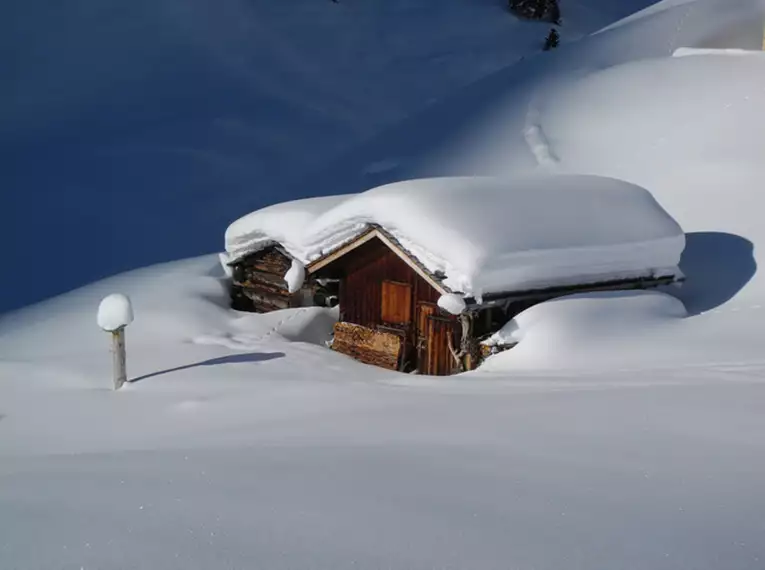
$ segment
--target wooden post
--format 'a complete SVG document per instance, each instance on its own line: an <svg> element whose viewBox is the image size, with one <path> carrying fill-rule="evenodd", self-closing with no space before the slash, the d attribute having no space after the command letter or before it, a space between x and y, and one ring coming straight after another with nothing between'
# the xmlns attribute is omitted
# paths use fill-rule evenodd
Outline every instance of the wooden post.
<svg viewBox="0 0 765 570"><path fill-rule="evenodd" d="M121 388L123 384L127 381L126 366L125 331L125 327L122 327L112 332L113 372L114 389L117 390Z"/></svg>

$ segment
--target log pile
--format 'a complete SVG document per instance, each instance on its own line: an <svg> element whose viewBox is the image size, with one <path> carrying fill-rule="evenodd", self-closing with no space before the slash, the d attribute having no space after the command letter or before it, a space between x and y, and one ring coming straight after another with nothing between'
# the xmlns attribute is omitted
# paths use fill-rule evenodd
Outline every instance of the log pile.
<svg viewBox="0 0 765 570"><path fill-rule="evenodd" d="M366 364L370 364L391 370L397 370L403 343L402 337L388 332L378 331L358 325L343 322L335 323L332 349Z"/></svg>

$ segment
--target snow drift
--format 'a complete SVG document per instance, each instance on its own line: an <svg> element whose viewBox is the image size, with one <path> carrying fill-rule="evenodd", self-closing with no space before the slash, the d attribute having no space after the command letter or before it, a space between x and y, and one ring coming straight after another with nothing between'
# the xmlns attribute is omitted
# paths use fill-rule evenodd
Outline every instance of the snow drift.
<svg viewBox="0 0 765 570"><path fill-rule="evenodd" d="M489 339L489 344L503 345L519 343L510 350L490 357L480 370L485 373L500 372L505 374L525 370L609 370L631 368L646 369L668 362L661 348L656 349L660 339L666 341L665 349L676 359L678 350L672 346L672 335L682 331L685 325L683 319L687 314L682 302L676 298L658 291L620 292L586 293L562 297L536 305L519 314ZM650 345L650 350L640 350Z"/></svg>

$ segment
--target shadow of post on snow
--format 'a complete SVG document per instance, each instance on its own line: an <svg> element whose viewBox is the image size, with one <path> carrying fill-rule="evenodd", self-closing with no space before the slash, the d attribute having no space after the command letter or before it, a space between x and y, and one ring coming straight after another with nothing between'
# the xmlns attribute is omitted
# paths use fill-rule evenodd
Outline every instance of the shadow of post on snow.
<svg viewBox="0 0 765 570"><path fill-rule="evenodd" d="M129 380L128 383L136 383L154 377L170 373L189 369L202 366L212 366L226 364L262 362L284 357L286 355L281 352L272 352L270 353L252 353L231 355L210 359L203 361L151 373Z"/></svg>
<svg viewBox="0 0 765 570"><path fill-rule="evenodd" d="M675 295L683 301L689 314L693 315L702 313L718 307L732 298L747 284L757 271L757 264L753 254L755 249L752 242L741 236L720 232L694 232L686 235L686 247L680 262L680 267L686 278L685 284Z"/></svg>

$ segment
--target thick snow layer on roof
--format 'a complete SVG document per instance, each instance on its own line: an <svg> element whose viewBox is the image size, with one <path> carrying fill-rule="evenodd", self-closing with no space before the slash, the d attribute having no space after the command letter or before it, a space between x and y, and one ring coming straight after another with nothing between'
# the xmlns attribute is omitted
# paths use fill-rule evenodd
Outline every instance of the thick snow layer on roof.
<svg viewBox="0 0 765 570"><path fill-rule="evenodd" d="M659 274L675 274L684 245L684 234L679 226L644 188L612 179L588 176L534 176L521 179L471 178L466 177L413 180L379 187L355 196L319 216L307 230L304 238L304 250L314 259L363 230L369 224L378 224L392 234L429 270L446 274L443 284L455 291L476 294Z"/></svg>
<svg viewBox="0 0 765 570"><path fill-rule="evenodd" d="M261 249L276 242L282 245L297 258L301 258L301 236L306 227L315 217L346 199L346 196L329 196L298 200L269 206L246 215L232 223L225 232L225 248L230 261Z"/></svg>

